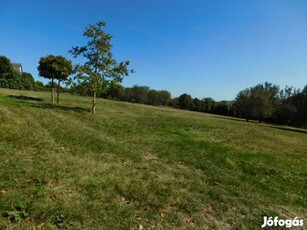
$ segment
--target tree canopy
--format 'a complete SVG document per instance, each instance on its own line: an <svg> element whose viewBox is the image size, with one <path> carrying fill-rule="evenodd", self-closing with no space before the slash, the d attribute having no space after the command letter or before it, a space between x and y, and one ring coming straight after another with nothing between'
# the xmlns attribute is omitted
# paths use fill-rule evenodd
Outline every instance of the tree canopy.
<svg viewBox="0 0 307 230"><path fill-rule="evenodd" d="M7 76L11 76L13 73L13 67L12 67L10 59L8 59L8 58L4 56L0 56L0 77L1 79L7 77Z"/></svg>
<svg viewBox="0 0 307 230"><path fill-rule="evenodd" d="M54 79L63 80L67 78L72 72L72 66L71 61L67 60L65 57L61 56L48 55L48 56L43 57L40 59L38 68L39 74L42 77L50 79Z"/></svg>
<svg viewBox="0 0 307 230"><path fill-rule="evenodd" d="M248 120L251 118L258 119L260 123L264 118L270 118L273 114L274 110L279 99L279 87L270 83L266 82L263 84L259 84L253 87L243 90L239 92L236 98L236 106L239 112L244 117Z"/></svg>
<svg viewBox="0 0 307 230"><path fill-rule="evenodd" d="M49 55L44 57L40 58L39 65L37 68L40 76L52 80L52 103L54 103L54 87L53 82L55 78L59 81L58 85L60 85L60 81L67 79L67 78L72 72L72 66L71 61L67 60L64 56L60 56ZM57 104L59 101L59 87L58 86L58 91Z"/></svg>

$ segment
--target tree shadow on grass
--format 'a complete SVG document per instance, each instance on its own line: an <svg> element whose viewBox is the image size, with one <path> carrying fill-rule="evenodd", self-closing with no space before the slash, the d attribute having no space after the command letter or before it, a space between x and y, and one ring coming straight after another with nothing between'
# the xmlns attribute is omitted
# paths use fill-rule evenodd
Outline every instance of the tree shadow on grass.
<svg viewBox="0 0 307 230"><path fill-rule="evenodd" d="M215 116L215 118L227 120L231 120L236 121L248 123L259 123L259 121L252 120L246 121L246 119L242 118L233 117L220 115L216 115L218 116Z"/></svg>
<svg viewBox="0 0 307 230"><path fill-rule="evenodd" d="M266 123L259 123L259 121L251 120L250 120L247 122L246 119L231 117L224 116L226 117L218 116L216 116L216 118L228 120L233 120L233 121L249 123L255 123L261 125L263 125L265 127L277 129L287 131L302 133L307 134L307 130L301 129L294 127L288 127L280 126L272 124Z"/></svg>
<svg viewBox="0 0 307 230"><path fill-rule="evenodd" d="M61 105L56 105L41 103L37 103L39 104L32 104L31 106L36 108L45 109L55 110L59 109L57 110L69 111L73 111L81 113L84 112L91 112L89 111L91 110L80 107L77 107L73 106L73 107Z"/></svg>
<svg viewBox="0 0 307 230"><path fill-rule="evenodd" d="M280 126L266 125L266 127L277 129L282 130L301 133L307 134L307 130L299 129L294 128L296 127L284 127Z"/></svg>
<svg viewBox="0 0 307 230"><path fill-rule="evenodd" d="M19 95L21 96L12 95L7 96L9 97L21 100L30 101L43 101L43 99L41 98L39 98L26 96Z"/></svg>

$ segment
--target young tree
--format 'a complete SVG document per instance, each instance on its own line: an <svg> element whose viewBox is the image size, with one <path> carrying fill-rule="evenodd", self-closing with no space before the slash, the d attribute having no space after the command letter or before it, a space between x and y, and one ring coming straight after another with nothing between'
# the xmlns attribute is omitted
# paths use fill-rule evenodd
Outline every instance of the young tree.
<svg viewBox="0 0 307 230"><path fill-rule="evenodd" d="M58 86L57 103L59 103L59 85L61 81L66 79L72 72L72 66L71 61L68 60L62 56L59 56L49 55L45 57L40 58L39 65L37 68L40 76L49 79L51 79L52 85L52 94L51 101L54 105L54 79L57 79L59 83Z"/></svg>
<svg viewBox="0 0 307 230"><path fill-rule="evenodd" d="M85 30L84 35L88 40L87 45L79 47L77 46L72 48L69 52L76 58L80 56L84 57L87 61L83 64L77 65L75 69L77 74L76 77L79 81L89 83L92 93L93 97L92 104L92 113L95 114L96 110L96 95L106 91L108 85L112 82L121 82L124 76L128 76L130 71L128 69L130 62L128 61L117 63L112 54L111 51L112 46L110 41L111 41L112 36L108 34L103 31L103 27L105 26L105 22L99 22L94 25L89 25Z"/></svg>
<svg viewBox="0 0 307 230"><path fill-rule="evenodd" d="M58 80L57 89L57 105L59 102L59 98L60 86L61 82L67 79L70 74L71 76L72 72L72 64L70 60L68 60L62 56L56 56L56 57L54 60L54 65L56 70L56 74L55 78Z"/></svg>

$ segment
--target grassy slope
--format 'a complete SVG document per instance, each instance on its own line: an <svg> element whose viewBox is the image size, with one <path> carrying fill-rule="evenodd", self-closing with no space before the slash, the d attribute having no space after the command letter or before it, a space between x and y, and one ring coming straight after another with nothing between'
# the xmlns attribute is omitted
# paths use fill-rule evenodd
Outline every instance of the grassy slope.
<svg viewBox="0 0 307 230"><path fill-rule="evenodd" d="M0 228L18 228L22 229L42 226L46 229L60 228L77 229L99 228L124 229L136 229L141 225L146 229L154 227L168 229L172 228L187 229L192 227L204 229L256 229L261 224L263 215L277 215L284 218L293 218L297 216L306 220L306 169L307 131L256 123L247 123L243 120L192 112L103 100L98 100L96 117L83 108L90 107L90 98L62 95L61 106L55 107L48 105L50 95L46 93L6 90L0 88L0 211L4 215L10 210L20 214L24 212L29 213L29 217L13 223L4 217L0 217ZM11 97L8 95L21 95L43 99L43 101L29 100Z"/></svg>

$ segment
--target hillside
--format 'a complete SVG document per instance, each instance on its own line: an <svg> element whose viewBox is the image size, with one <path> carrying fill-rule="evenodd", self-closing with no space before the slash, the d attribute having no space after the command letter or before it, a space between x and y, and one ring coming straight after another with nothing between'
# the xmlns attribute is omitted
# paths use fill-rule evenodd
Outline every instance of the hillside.
<svg viewBox="0 0 307 230"><path fill-rule="evenodd" d="M59 228L74 229L141 229L186 229L194 228L207 229L257 229L263 222L262 216L278 216L285 219L297 217L306 219L307 130L244 121L240 119L172 109L110 101L99 99L97 103L97 113L94 117L89 111L91 98L62 94L60 106L51 106L49 93L10 90L0 89L0 228L29 229L34 228L55 229Z"/></svg>

